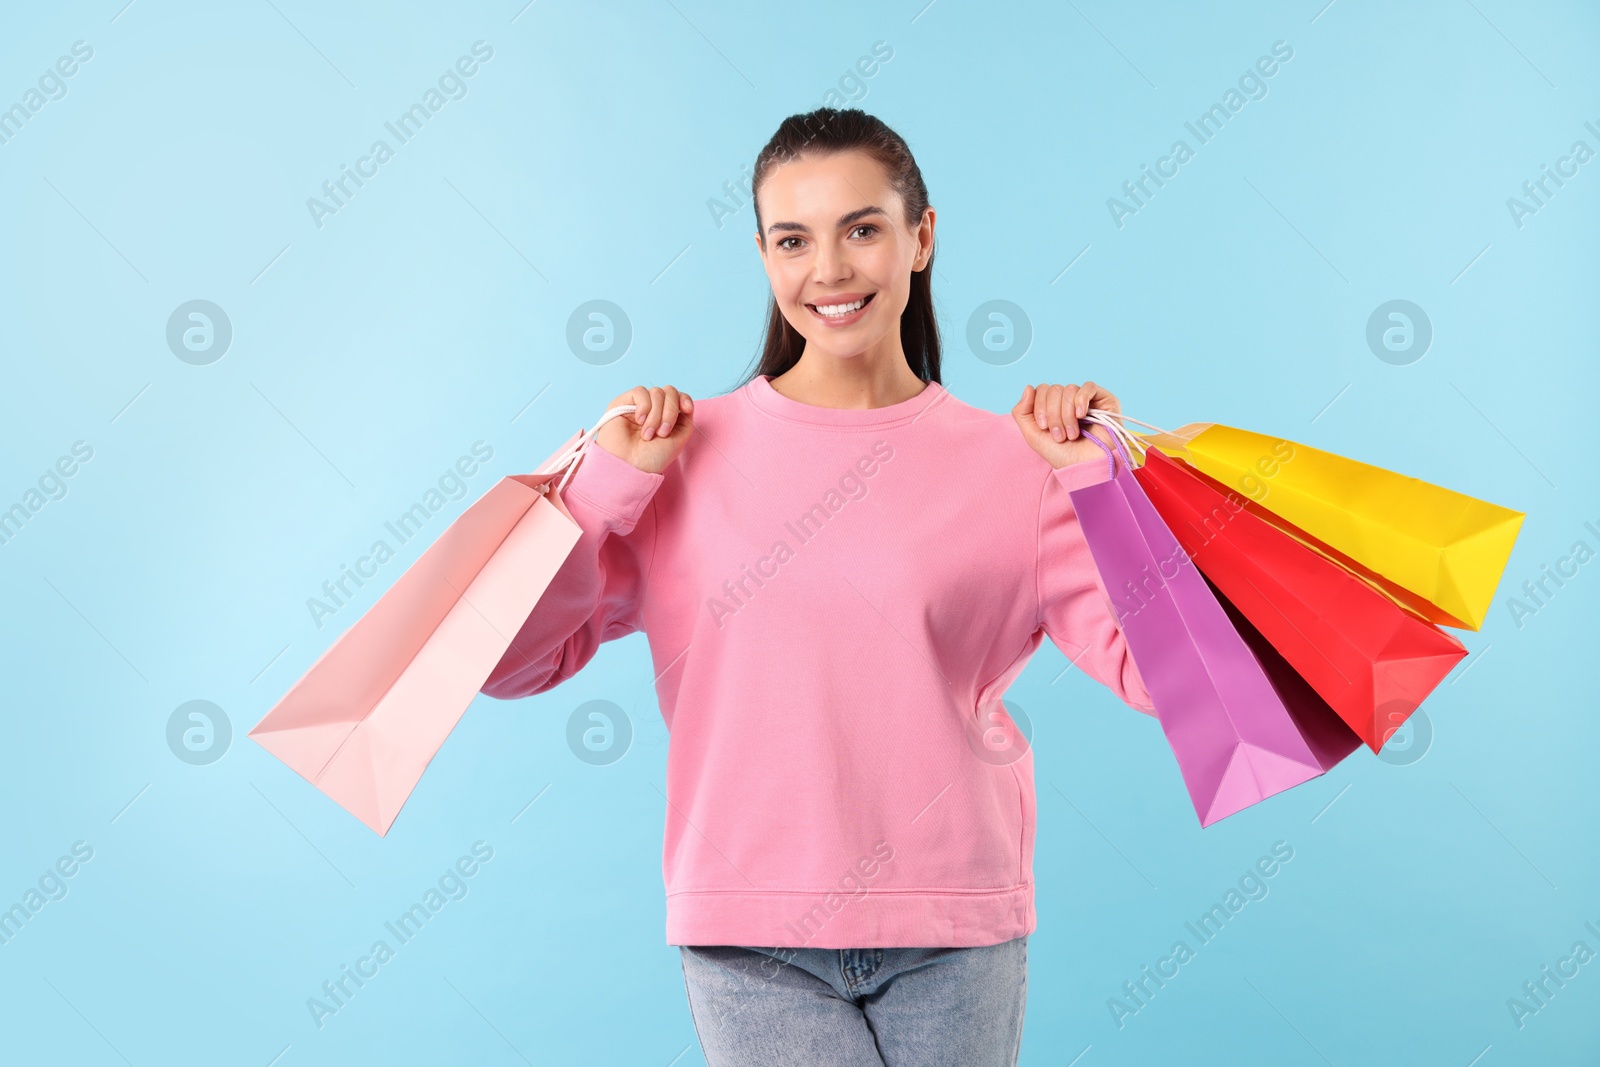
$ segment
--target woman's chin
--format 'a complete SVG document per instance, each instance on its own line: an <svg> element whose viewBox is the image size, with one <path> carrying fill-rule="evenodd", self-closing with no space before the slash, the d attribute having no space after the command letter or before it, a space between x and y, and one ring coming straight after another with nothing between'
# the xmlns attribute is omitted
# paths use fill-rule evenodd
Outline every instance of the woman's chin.
<svg viewBox="0 0 1600 1067"><path fill-rule="evenodd" d="M882 337L863 340L854 338L847 342L838 336L826 335L821 337L805 336L807 350L841 360L855 359L864 357L878 345Z"/></svg>

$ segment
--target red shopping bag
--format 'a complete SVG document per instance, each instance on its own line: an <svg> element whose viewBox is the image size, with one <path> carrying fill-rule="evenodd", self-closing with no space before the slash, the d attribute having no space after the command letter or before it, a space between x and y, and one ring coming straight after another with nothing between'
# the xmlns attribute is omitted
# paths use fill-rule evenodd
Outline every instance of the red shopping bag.
<svg viewBox="0 0 1600 1067"><path fill-rule="evenodd" d="M1152 448L1135 476L1196 566L1237 610L1375 752L1467 652L1459 641L1385 594L1381 587L1316 548L1317 543L1284 519L1233 492L1190 465Z"/></svg>
<svg viewBox="0 0 1600 1067"><path fill-rule="evenodd" d="M247 735L380 835L385 835L424 771L503 655L583 532L559 496L600 424L635 407L623 404L607 412L592 431L579 431L534 474L505 476L452 523L367 612L337 638Z"/></svg>

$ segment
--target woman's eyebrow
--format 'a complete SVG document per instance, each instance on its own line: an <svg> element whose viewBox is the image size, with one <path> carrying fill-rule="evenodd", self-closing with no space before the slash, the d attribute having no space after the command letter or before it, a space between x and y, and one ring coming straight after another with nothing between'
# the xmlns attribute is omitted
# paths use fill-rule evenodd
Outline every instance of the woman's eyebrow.
<svg viewBox="0 0 1600 1067"><path fill-rule="evenodd" d="M871 215L887 215L884 210L874 205L869 205L843 215L837 220L836 227L843 227ZM805 233L810 233L810 228L801 223L793 222L776 222L769 226L767 232L771 234L777 231L789 231Z"/></svg>

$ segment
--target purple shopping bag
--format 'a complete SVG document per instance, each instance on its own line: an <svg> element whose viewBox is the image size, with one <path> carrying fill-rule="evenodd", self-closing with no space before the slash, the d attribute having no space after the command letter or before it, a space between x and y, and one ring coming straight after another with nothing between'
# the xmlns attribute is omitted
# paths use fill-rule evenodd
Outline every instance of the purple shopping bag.
<svg viewBox="0 0 1600 1067"><path fill-rule="evenodd" d="M1300 702L1301 691L1275 683L1133 476L1131 461L1119 438L1113 435L1115 453L1084 425L1086 435L1107 453L1111 479L1070 491L1070 495L1091 554L1116 611L1118 621L1178 764L1202 827L1321 774L1354 749L1359 739L1329 739L1320 708L1288 706Z"/></svg>

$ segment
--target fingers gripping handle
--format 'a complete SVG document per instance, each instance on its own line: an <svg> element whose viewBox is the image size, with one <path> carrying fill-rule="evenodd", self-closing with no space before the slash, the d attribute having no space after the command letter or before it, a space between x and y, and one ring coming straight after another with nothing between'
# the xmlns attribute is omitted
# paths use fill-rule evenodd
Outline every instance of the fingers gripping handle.
<svg viewBox="0 0 1600 1067"><path fill-rule="evenodd" d="M1131 432L1123 423L1130 422L1143 426L1159 434L1169 433L1155 425L1105 409L1091 408L1082 421L1103 426L1111 433L1114 441L1130 470L1134 468L1130 456L1136 456L1142 458L1147 448L1145 442ZM1115 461L1111 451L1091 433L1090 437L1106 452L1114 477Z"/></svg>
<svg viewBox="0 0 1600 1067"><path fill-rule="evenodd" d="M579 460L596 438L601 427L613 417L634 412L638 405L625 404L614 407L605 412L592 428L581 435L571 446L554 456L534 474L553 475L562 471L562 478L556 487L558 491L564 491L568 482L577 468ZM550 483L546 482L538 487L538 491L543 493L548 491Z"/></svg>
<svg viewBox="0 0 1600 1067"><path fill-rule="evenodd" d="M1114 440L1119 441L1131 456L1142 460L1145 449L1144 443L1136 438L1126 427L1117 422L1112 413L1101 409L1091 409L1084 421L1103 426L1112 434Z"/></svg>

